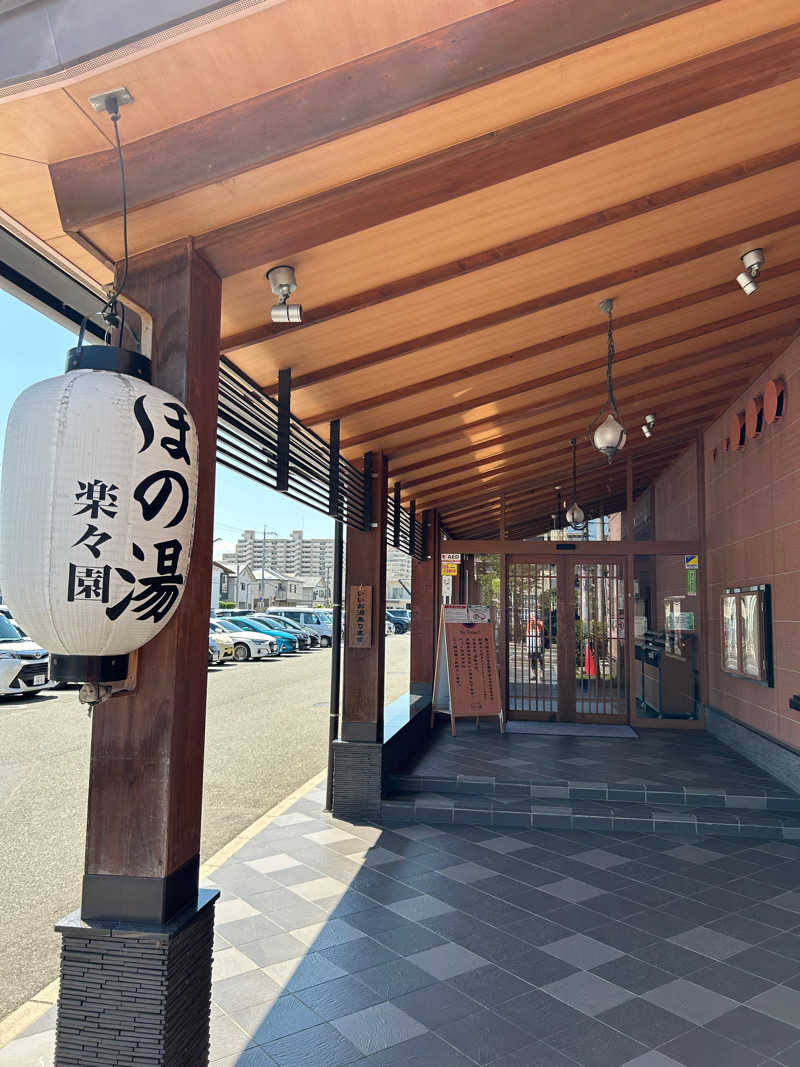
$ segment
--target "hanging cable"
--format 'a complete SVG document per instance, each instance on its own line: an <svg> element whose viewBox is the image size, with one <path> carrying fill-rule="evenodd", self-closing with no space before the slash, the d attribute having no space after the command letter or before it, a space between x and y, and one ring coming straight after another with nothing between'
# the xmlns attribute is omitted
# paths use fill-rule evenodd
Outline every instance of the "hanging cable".
<svg viewBox="0 0 800 1067"><path fill-rule="evenodd" d="M615 352L612 318L612 303L609 299L607 312L608 318L608 340L607 363L607 380L609 403L612 410L616 415L617 411L613 388L613 376L612 369Z"/></svg>

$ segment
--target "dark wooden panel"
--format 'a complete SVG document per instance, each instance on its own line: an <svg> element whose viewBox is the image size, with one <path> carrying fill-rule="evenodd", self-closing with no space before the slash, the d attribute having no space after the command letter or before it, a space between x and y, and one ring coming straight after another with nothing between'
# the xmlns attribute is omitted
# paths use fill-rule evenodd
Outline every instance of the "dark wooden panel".
<svg viewBox="0 0 800 1067"><path fill-rule="evenodd" d="M559 621L557 647L558 671L558 722L576 722L575 633L573 621L575 613L574 590L574 574L575 562L571 555L557 559L557 616Z"/></svg>
<svg viewBox="0 0 800 1067"><path fill-rule="evenodd" d="M339 406L336 410L319 412L304 417L304 422L311 427L329 422L333 418L344 418L355 413L404 400L414 395L496 370L501 371L519 363L593 337L606 336L607 324L598 313L597 322L557 337L550 338L510 353L505 353L428 378L406 384L396 389ZM399 352L397 356L494 325L584 296L611 289L627 280L653 273L652 261L638 274L631 273L625 280L617 276L594 278L589 282L475 319L436 333L448 333L447 337L428 335L415 340L407 351ZM707 302L735 292L734 283L729 279L719 284L614 318L616 329L648 321L681 309ZM780 277L800 271L800 258L770 268L770 277ZM686 262L695 257L694 250L671 257L673 265ZM744 315L755 317L755 308ZM723 248L736 243L726 241ZM747 232L765 232L751 229Z"/></svg>
<svg viewBox="0 0 800 1067"><path fill-rule="evenodd" d="M527 254L534 251L626 221L800 160L800 144L793 145L760 155L718 170L576 218L361 292L348 295L328 304L316 307L304 305L302 327L308 327L424 289ZM775 219L767 220L748 229L719 237L678 253L671 257L654 261L656 270L727 247L758 233L767 234L800 223L800 211ZM221 339L221 350L227 354L285 333L285 327L266 322L258 326ZM331 376L320 370L296 377L294 389L306 387ZM594 284L600 289L606 283L601 279ZM341 365L355 370L350 360ZM337 365L336 374L349 372L339 370ZM621 281L629 280L630 276L624 276Z"/></svg>
<svg viewBox="0 0 800 1067"><path fill-rule="evenodd" d="M387 496L387 460L380 452L372 456L372 528L363 532L350 527L347 536L345 570L345 603L351 604L351 588L360 584L372 586L372 645L368 648L357 648L345 643L343 661L342 740L382 742L384 698L386 574L388 501Z"/></svg>
<svg viewBox="0 0 800 1067"><path fill-rule="evenodd" d="M312 197L206 233L198 241L198 247L223 277L271 262L277 262L310 248L479 190L794 79L800 74L800 27L783 29L680 65L542 115Z"/></svg>
<svg viewBox="0 0 800 1067"><path fill-rule="evenodd" d="M153 316L153 383L184 401L194 417L199 437L199 489L193 552L184 595L174 618L156 638L139 651L137 689L96 708L93 718L86 861L86 874L166 877L193 859L199 853L207 668L207 638L214 497L219 325L221 291L220 280L193 251L190 242L181 242L131 261L126 293Z"/></svg>
<svg viewBox="0 0 800 1067"><path fill-rule="evenodd" d="M523 70L705 4L711 0L641 0L635 5L605 0L516 0L370 55L125 145L129 206L132 210L233 176ZM119 177L115 150L106 151L54 164L51 171L64 229L80 230L119 213Z"/></svg>

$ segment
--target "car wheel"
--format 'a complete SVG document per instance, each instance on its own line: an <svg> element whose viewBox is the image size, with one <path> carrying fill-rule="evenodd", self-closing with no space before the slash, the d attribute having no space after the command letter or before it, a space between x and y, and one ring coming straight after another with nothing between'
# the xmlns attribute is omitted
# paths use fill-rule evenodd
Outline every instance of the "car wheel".
<svg viewBox="0 0 800 1067"><path fill-rule="evenodd" d="M23 692L19 695L24 699L31 699L36 697L40 694L41 690L37 690L32 692L28 691L29 692Z"/></svg>
<svg viewBox="0 0 800 1067"><path fill-rule="evenodd" d="M321 647L331 647L331 639L324 635L321 639Z"/></svg>
<svg viewBox="0 0 800 1067"><path fill-rule="evenodd" d="M234 659L240 662L248 660L250 658L250 654L248 646L242 643L236 643L234 650Z"/></svg>

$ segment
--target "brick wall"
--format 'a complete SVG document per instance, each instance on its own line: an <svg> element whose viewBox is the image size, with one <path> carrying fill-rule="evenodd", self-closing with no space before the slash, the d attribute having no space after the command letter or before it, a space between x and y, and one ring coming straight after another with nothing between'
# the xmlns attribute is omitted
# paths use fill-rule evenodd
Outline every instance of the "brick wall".
<svg viewBox="0 0 800 1067"><path fill-rule="evenodd" d="M800 692L800 401L800 341L799 337L741 397L705 433L707 564L709 568L709 703L741 721L800 751L800 714L787 707L791 694ZM725 587L771 583L775 685L771 689L751 681L733 678L720 668L720 596ZM767 380L781 376L786 383L784 420L765 427L761 437L748 441L741 452L722 452L721 443L727 434L731 415L744 409L747 399L762 392Z"/></svg>

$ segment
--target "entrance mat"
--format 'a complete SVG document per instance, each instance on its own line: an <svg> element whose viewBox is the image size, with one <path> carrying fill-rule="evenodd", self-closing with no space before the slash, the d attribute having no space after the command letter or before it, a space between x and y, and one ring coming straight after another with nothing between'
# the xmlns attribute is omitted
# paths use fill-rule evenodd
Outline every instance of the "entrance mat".
<svg viewBox="0 0 800 1067"><path fill-rule="evenodd" d="M638 739L638 734L630 726L620 724L612 725L580 723L537 722L533 721L511 720L506 722L505 728L507 733L538 734L561 736L595 737L629 739Z"/></svg>

